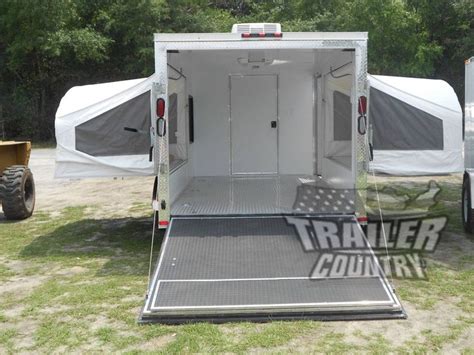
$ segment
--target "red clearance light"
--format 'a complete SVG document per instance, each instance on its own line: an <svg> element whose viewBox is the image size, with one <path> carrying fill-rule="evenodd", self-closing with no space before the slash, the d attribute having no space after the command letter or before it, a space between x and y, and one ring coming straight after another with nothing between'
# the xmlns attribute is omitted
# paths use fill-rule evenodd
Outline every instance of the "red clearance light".
<svg viewBox="0 0 474 355"><path fill-rule="evenodd" d="M158 98L156 104L156 112L157 116L161 118L164 117L165 113L165 100L162 98Z"/></svg>
<svg viewBox="0 0 474 355"><path fill-rule="evenodd" d="M359 115L365 115L367 112L367 97L365 96L361 96L360 98L359 96L358 107L358 111Z"/></svg>
<svg viewBox="0 0 474 355"><path fill-rule="evenodd" d="M283 36L284 35L280 32L270 33L261 32L259 33L243 33L241 34L241 38L282 38Z"/></svg>
<svg viewBox="0 0 474 355"><path fill-rule="evenodd" d="M159 220L159 225L164 226L166 226L170 223L168 221L164 220L160 221Z"/></svg>
<svg viewBox="0 0 474 355"><path fill-rule="evenodd" d="M360 216L362 217L358 217L357 219L359 223L364 223L368 222L368 217L364 216Z"/></svg>

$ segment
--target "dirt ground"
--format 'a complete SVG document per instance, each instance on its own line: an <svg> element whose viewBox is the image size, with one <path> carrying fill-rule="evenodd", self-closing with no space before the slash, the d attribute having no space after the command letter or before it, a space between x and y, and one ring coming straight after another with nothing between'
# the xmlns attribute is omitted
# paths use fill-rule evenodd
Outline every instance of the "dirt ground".
<svg viewBox="0 0 474 355"><path fill-rule="evenodd" d="M277 322L265 324L242 323L221 325L137 326L136 321L145 290L151 225L150 206L153 178L54 180L54 149L37 149L32 152L31 167L36 180L37 200L35 215L32 219L16 223L8 222L0 215L0 263L0 353L35 352L97 352L101 351L136 352L329 352L400 353L415 352L474 353L473 287L474 283L474 239L461 231L459 221L461 175L411 178L378 177L379 186L400 186L408 191L434 180L443 188L442 207L452 221L434 254L428 257L427 280L395 280L395 285L408 316L407 320L332 322Z"/></svg>
<svg viewBox="0 0 474 355"><path fill-rule="evenodd" d="M109 179L82 179L75 180L54 178L54 169L55 149L37 149L32 151L30 166L34 174L37 192L37 200L36 209L42 211L54 212L59 211L69 206L100 206L100 208L96 213L100 215L128 216L128 208L134 203L150 203L154 177L136 177Z"/></svg>

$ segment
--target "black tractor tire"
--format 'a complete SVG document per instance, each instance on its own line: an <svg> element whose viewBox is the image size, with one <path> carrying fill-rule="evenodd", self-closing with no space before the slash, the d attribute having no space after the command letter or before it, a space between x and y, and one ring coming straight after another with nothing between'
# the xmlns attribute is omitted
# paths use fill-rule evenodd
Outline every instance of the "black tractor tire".
<svg viewBox="0 0 474 355"><path fill-rule="evenodd" d="M30 170L27 166L17 165L6 168L3 172L3 174L0 178L0 183L2 206L5 218L11 220L19 220L27 218L31 216L33 212L35 204L35 186L32 172Z"/></svg>
<svg viewBox="0 0 474 355"><path fill-rule="evenodd" d="M461 201L462 205L462 219L464 230L469 233L474 233L474 210L470 207L472 206L471 195L471 187L470 180L469 176L465 175L464 177L462 191L462 197Z"/></svg>

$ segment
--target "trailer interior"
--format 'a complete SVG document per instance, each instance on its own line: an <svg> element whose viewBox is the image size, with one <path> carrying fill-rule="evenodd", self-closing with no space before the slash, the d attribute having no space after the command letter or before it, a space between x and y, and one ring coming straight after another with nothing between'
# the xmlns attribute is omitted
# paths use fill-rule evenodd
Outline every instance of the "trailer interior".
<svg viewBox="0 0 474 355"><path fill-rule="evenodd" d="M168 54L169 65L169 158L171 174L171 212L172 216L191 215L229 215L284 214L297 212L312 213L354 213L353 197L343 198L340 205L327 206L318 204L303 206L294 206L299 185L309 184L327 189L333 188L354 190L355 184L352 127L352 102L354 81L353 68L353 50L276 50L246 50L188 51Z"/></svg>
<svg viewBox="0 0 474 355"><path fill-rule="evenodd" d="M171 44L166 50L167 84L169 189L171 217L149 287L140 322L180 323L194 321L209 321L291 319L371 319L404 317L404 312L364 235L356 217L356 124L357 100L356 48L351 46L336 48L257 48L253 46L230 49L212 49L194 42L191 49L174 49ZM350 250L352 254L369 258L373 272L358 275L317 277L312 274L322 250L306 250L301 235L288 219L296 216L320 218L341 227L338 236L342 238L344 223L366 242ZM164 56L156 61L163 65ZM325 251L334 256L338 251Z"/></svg>

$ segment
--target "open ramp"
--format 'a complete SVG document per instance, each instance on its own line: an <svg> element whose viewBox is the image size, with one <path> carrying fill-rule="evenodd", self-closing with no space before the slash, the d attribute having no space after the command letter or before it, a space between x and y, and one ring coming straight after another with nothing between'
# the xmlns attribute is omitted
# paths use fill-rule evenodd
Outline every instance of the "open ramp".
<svg viewBox="0 0 474 355"><path fill-rule="evenodd" d="M315 248L308 250L305 240L292 221L283 216L251 217L185 217L173 218L162 245L159 259L140 318L141 322L180 323L203 320L217 322L240 320L265 321L275 319L320 319L324 320L400 318L405 316L402 307L383 274L374 255L354 217L349 216L324 217L324 221L335 221L341 228L341 233L347 233L342 227L344 223L353 225L361 233L365 246L358 249L331 251ZM322 255L347 254L349 258L358 258L371 261L375 272L371 274L332 275L320 276L315 272Z"/></svg>

